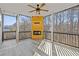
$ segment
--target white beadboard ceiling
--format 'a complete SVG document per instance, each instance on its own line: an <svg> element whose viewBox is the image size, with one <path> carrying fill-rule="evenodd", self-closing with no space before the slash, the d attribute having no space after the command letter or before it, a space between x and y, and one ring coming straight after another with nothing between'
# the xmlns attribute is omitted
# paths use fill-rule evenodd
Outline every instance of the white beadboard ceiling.
<svg viewBox="0 0 79 59"><path fill-rule="evenodd" d="M35 3L0 3L0 7L3 11L3 13L16 14L21 14L29 16L32 16L39 15L35 13L37 12L31 12L33 13L27 12L33 10L33 8L26 6L29 4L33 6L37 6L36 5ZM56 12L61 11L68 8L78 5L78 3L45 3L47 4L43 7L41 8L49 10L48 12L41 12L41 14L40 15L44 16L55 13Z"/></svg>

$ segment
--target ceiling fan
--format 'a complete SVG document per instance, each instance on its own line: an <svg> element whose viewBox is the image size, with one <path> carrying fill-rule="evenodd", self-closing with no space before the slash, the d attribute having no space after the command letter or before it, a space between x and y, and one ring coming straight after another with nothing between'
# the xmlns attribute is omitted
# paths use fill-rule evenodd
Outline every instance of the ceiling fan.
<svg viewBox="0 0 79 59"><path fill-rule="evenodd" d="M43 3L41 5L39 4L35 5L38 7L31 6L33 5L27 5L30 7L35 9L31 11L28 12L32 12L36 11L36 13L40 14L40 11L44 11L48 12L48 10L44 9L41 8L47 4Z"/></svg>

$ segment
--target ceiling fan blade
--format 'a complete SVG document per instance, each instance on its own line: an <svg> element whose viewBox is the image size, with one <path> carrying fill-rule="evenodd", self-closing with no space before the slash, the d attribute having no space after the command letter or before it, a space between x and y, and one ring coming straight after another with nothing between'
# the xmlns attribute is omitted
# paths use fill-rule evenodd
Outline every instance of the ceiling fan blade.
<svg viewBox="0 0 79 59"><path fill-rule="evenodd" d="M35 7L34 7L31 5L26 5L35 9L37 8Z"/></svg>
<svg viewBox="0 0 79 59"><path fill-rule="evenodd" d="M47 11L48 13L48 10L42 9L39 10L42 11Z"/></svg>
<svg viewBox="0 0 79 59"><path fill-rule="evenodd" d="M40 8L46 5L45 4L44 2L43 4L41 4Z"/></svg>
<svg viewBox="0 0 79 59"><path fill-rule="evenodd" d="M33 11L29 11L29 12L33 12L37 10L31 10Z"/></svg>

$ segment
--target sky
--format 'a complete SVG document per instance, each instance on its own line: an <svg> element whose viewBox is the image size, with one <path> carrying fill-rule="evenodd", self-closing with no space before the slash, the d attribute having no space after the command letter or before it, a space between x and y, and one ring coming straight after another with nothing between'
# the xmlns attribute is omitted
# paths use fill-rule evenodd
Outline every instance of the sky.
<svg viewBox="0 0 79 59"><path fill-rule="evenodd" d="M2 16L4 17L4 26L9 25L14 25L12 24L16 23L16 17L14 16L6 15ZM29 20L30 19L26 16L20 16L21 20L19 21L22 22Z"/></svg>
<svg viewBox="0 0 79 59"><path fill-rule="evenodd" d="M15 22L16 24L16 17L14 16L6 15L2 16L4 17L4 26L13 25ZM25 21L29 20L28 19L28 17L26 16L20 16L21 19L20 22ZM46 17L45 23L48 24L48 17Z"/></svg>
<svg viewBox="0 0 79 59"><path fill-rule="evenodd" d="M4 15L4 26L7 25L11 25L15 23L16 23L16 17L12 16Z"/></svg>

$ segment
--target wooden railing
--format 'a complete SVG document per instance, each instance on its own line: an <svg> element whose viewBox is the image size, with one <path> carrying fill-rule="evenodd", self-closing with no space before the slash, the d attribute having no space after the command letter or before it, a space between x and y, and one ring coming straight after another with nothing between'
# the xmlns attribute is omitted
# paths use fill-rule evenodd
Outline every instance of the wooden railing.
<svg viewBox="0 0 79 59"><path fill-rule="evenodd" d="M44 31L45 40L46 39L51 40L51 31Z"/></svg>
<svg viewBox="0 0 79 59"><path fill-rule="evenodd" d="M53 38L55 42L63 43L71 46L78 47L79 47L79 34L67 33L55 32L53 32Z"/></svg>
<svg viewBox="0 0 79 59"><path fill-rule="evenodd" d="M12 39L16 39L16 31L4 31L3 34L3 39L5 40ZM19 38L22 39L31 38L31 31L20 31L19 34Z"/></svg>
<svg viewBox="0 0 79 59"><path fill-rule="evenodd" d="M25 39L33 37L32 36L32 32L30 31L20 31L19 34L19 38L21 39Z"/></svg>
<svg viewBox="0 0 79 59"><path fill-rule="evenodd" d="M3 38L4 40L11 39L16 39L16 31L4 31L3 34Z"/></svg>
<svg viewBox="0 0 79 59"><path fill-rule="evenodd" d="M16 31L4 31L3 34L3 38L4 40L11 39L16 39ZM30 31L20 31L19 34L19 38L22 39L32 38L32 32ZM50 41L51 37L51 32L49 31L44 31L44 39L49 39Z"/></svg>

